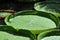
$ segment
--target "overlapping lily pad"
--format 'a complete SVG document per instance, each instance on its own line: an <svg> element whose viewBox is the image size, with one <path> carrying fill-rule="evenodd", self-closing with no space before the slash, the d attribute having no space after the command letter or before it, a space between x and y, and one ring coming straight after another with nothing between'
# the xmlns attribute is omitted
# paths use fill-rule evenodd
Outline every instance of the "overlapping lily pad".
<svg viewBox="0 0 60 40"><path fill-rule="evenodd" d="M11 34L6 32L0 31L0 40L31 40L29 37L19 36Z"/></svg>
<svg viewBox="0 0 60 40"><path fill-rule="evenodd" d="M43 32L38 35L37 40L59 40L60 38L60 29L53 29L55 30L51 30Z"/></svg>
<svg viewBox="0 0 60 40"><path fill-rule="evenodd" d="M26 30L30 30L32 33L37 34L41 32L49 29L53 29L57 27L58 27L59 23L59 21L57 17L56 17L52 14L47 13L43 12L40 12L32 10L25 10L27 11L23 11L17 12L15 16L11 15L5 18L5 20L6 24L11 26L15 29L18 30L22 29Z"/></svg>
<svg viewBox="0 0 60 40"><path fill-rule="evenodd" d="M41 11L49 13L55 14L55 15L60 17L59 14L60 16L59 12L60 14L60 0L46 0L45 2L41 2L35 3L34 8L36 9L34 10Z"/></svg>
<svg viewBox="0 0 60 40"><path fill-rule="evenodd" d="M30 31L26 30L20 30L18 31L13 28L14 27L3 25L5 26L1 25L3 26L0 26L0 37L1 35L0 40L25 40L23 39L28 40L35 40L36 39L34 33L33 35Z"/></svg>

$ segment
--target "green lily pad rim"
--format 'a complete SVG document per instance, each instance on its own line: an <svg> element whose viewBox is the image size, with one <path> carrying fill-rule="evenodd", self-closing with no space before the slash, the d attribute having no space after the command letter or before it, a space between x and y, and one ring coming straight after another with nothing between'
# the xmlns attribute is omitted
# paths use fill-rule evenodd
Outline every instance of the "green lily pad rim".
<svg viewBox="0 0 60 40"><path fill-rule="evenodd" d="M16 30L10 26L4 25L0 25L0 31L7 32L14 35L22 36L29 37L33 40L37 39L36 38L36 37L33 33L28 30L24 30L20 29L21 30ZM22 32L22 33L21 34L21 32ZM26 35L25 36L25 34L26 34Z"/></svg>
<svg viewBox="0 0 60 40"><path fill-rule="evenodd" d="M21 36L14 35L4 31L0 31L0 40L25 40L23 39L27 40L31 40L29 37Z"/></svg>
<svg viewBox="0 0 60 40"><path fill-rule="evenodd" d="M53 35L59 36L60 34L60 29L53 29L51 30L45 31L39 34L37 38L37 40L41 40L42 38L50 36L55 36Z"/></svg>

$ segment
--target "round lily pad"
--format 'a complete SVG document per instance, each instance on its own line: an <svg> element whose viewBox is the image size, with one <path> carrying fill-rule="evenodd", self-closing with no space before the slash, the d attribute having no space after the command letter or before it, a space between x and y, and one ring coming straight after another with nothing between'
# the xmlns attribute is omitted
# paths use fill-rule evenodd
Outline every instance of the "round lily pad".
<svg viewBox="0 0 60 40"><path fill-rule="evenodd" d="M9 21L9 22L12 22L10 23L11 26L14 25L15 30L16 28L19 29L20 27L21 29L28 29L28 30L43 30L43 29L48 29L50 27L50 28L53 28L56 27L56 24L51 20L47 18L41 17L40 16L36 16L36 15L24 15L24 16L16 16L17 17L11 18ZM46 22L49 22L49 24L46 23ZM16 23L17 25L15 25ZM49 27L47 25L49 25ZM44 26L44 25L46 25ZM18 26L16 27L16 26ZM55 26L53 27L53 26ZM44 27L42 28L42 27ZM35 28L33 29L33 28ZM45 22L45 23L44 23ZM19 24L20 23L20 24ZM41 26L41 27L40 27ZM45 26L46 26L46 27ZM41 28L41 29L40 29Z"/></svg>
<svg viewBox="0 0 60 40"><path fill-rule="evenodd" d="M60 40L60 29L53 29L55 30L51 30L43 32L38 35L37 40Z"/></svg>
<svg viewBox="0 0 60 40"><path fill-rule="evenodd" d="M15 16L12 16L12 15L5 18L5 21L7 25L11 26L15 29L17 30L22 29L29 30L36 34L37 34L42 31L50 29L53 29L57 27L59 23L57 17L54 16L54 15L42 12L35 11L31 10L33 11L29 10L31 11L25 11L17 12ZM56 24L56 22L57 22L57 23Z"/></svg>

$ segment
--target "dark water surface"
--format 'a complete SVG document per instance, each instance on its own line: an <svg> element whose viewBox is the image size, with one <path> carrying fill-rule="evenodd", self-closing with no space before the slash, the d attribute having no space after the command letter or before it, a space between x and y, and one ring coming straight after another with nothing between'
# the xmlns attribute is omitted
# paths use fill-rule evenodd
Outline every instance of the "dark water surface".
<svg viewBox="0 0 60 40"><path fill-rule="evenodd" d="M0 0L0 10L13 10L17 12L23 10L34 10L34 9L33 6L34 8L34 3L35 3L39 1L33 2L19 2L14 0L10 1L12 0ZM0 19L0 25L5 25L4 19ZM41 1L45 1L43 0L38 0Z"/></svg>

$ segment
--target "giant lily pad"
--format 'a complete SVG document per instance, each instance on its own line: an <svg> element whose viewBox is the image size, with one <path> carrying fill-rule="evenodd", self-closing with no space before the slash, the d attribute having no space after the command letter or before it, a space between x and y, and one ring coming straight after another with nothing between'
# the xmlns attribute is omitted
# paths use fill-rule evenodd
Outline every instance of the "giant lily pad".
<svg viewBox="0 0 60 40"><path fill-rule="evenodd" d="M57 20L57 16L56 18L53 14L43 13L45 12L39 12L31 10L29 11L22 11L15 14L17 15L13 16L12 15L5 18L5 20L6 24L11 26L15 29L17 30L22 29L29 30L33 32L35 34L37 34L41 32L49 29L53 29L57 27L58 27L59 23L58 18Z"/></svg>
<svg viewBox="0 0 60 40"><path fill-rule="evenodd" d="M60 17L60 13L59 15L60 11L60 0L46 0L45 2L41 2L35 3L34 8L35 10L40 11L41 11L54 14L59 17Z"/></svg>
<svg viewBox="0 0 60 40"><path fill-rule="evenodd" d="M29 37L19 36L11 34L7 32L0 31L0 40L31 40Z"/></svg>
<svg viewBox="0 0 60 40"><path fill-rule="evenodd" d="M37 40L60 40L60 29L53 29L55 30L51 30L43 32L39 34Z"/></svg>

